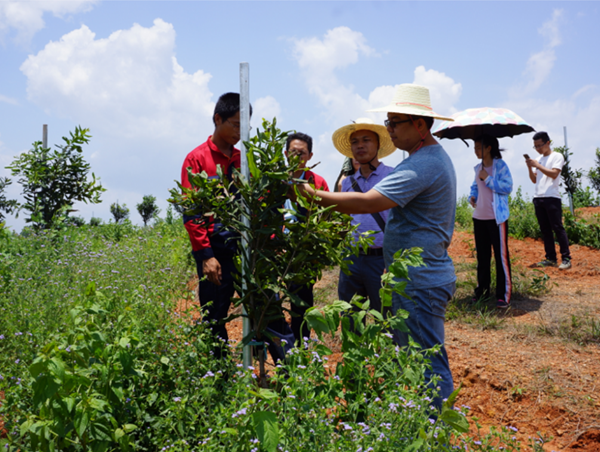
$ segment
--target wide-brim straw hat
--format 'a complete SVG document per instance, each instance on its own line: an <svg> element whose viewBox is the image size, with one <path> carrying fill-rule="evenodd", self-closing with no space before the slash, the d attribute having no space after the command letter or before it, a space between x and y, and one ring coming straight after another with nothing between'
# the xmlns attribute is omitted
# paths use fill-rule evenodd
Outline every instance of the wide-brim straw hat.
<svg viewBox="0 0 600 452"><path fill-rule="evenodd" d="M436 113L432 110L429 91L426 87L414 84L402 84L397 86L391 103L383 107L367 110L373 112L388 112L399 113L408 115L432 117L439 120L453 121L453 118L440 115Z"/></svg>
<svg viewBox="0 0 600 452"><path fill-rule="evenodd" d="M350 137L352 133L361 130L368 130L376 133L379 137L379 143L378 158L381 159L393 153L396 149L385 126L375 124L370 118L359 118L351 124L347 125L336 130L332 136L332 140L335 147L340 153L349 158L353 158Z"/></svg>

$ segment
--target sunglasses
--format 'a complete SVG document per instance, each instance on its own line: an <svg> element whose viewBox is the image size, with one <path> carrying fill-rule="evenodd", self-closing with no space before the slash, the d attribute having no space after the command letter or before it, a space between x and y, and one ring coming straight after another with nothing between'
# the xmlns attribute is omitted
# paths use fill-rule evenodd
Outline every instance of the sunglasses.
<svg viewBox="0 0 600 452"><path fill-rule="evenodd" d="M384 123L385 127L393 129L398 125L406 122L410 122L413 120L411 119L401 120L397 121L393 120L386 119L388 120L384 120Z"/></svg>

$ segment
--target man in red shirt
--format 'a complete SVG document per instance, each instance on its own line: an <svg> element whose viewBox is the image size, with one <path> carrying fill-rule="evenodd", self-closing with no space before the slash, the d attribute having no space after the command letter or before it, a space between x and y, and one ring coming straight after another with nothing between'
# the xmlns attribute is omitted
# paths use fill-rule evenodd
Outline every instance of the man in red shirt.
<svg viewBox="0 0 600 452"><path fill-rule="evenodd" d="M223 228L218 219L213 218L209 225L201 225L194 221L202 216L184 216L183 220L192 245L192 254L195 260L200 281L198 291L200 303L204 311L202 320L210 322L213 333L225 341L229 339L223 320L227 316L234 292L233 275L235 271L234 258L237 252L239 237L233 232ZM183 164L181 178L183 187L191 188L188 178L188 168L193 173L206 172L209 177L216 178L218 165L222 167L224 174L231 178L233 170L240 168L240 151L233 146L240 140L240 96L236 93L225 93L216 102L213 118L215 128L213 134L206 141L188 154ZM214 353L220 356L223 350L219 350Z"/></svg>
<svg viewBox="0 0 600 452"><path fill-rule="evenodd" d="M329 191L326 181L319 175L309 170L304 171L306 164L313 156L312 149L312 137L303 133L293 133L288 136L286 144L286 149L285 154L289 162L290 156L299 156L301 161L299 170L294 173L294 177L312 181L318 190ZM303 337L310 337L310 331L306 325L300 331L306 310L314 305L313 284L310 282L304 285L292 284L288 287L290 291L296 293L305 305L300 306L291 302L291 310L294 315L291 320L291 325L295 340L302 342ZM286 208L293 208L302 216L306 215L306 209L299 207L288 202Z"/></svg>

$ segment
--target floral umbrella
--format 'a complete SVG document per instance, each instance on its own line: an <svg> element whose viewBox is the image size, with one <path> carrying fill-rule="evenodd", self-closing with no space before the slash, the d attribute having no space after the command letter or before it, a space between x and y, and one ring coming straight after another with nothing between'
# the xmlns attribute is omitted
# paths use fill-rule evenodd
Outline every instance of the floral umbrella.
<svg viewBox="0 0 600 452"><path fill-rule="evenodd" d="M475 108L469 109L453 114L454 121L443 121L436 127L433 133L437 137L450 139L459 138L463 140L468 139L474 139L481 135L486 134L491 135L497 138L513 136L534 131L534 128L529 125L519 116L510 110L502 108L495 108L486 107L482 108Z"/></svg>

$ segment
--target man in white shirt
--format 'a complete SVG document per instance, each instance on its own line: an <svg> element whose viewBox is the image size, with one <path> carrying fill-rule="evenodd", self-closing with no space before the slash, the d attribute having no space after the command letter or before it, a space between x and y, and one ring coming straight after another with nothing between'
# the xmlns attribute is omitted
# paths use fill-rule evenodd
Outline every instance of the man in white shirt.
<svg viewBox="0 0 600 452"><path fill-rule="evenodd" d="M564 164L564 157L560 153L552 151L550 147L551 142L547 132L538 132L533 136L534 148L541 156L536 159L526 158L526 163L528 167L530 180L536 185L533 201L536 215L542 234L545 250L545 259L537 265L542 267L557 266L557 257L554 239L554 234L559 244L562 262L558 269L565 270L571 268L571 259L568 238L562 222L562 207L559 189L561 171Z"/></svg>

